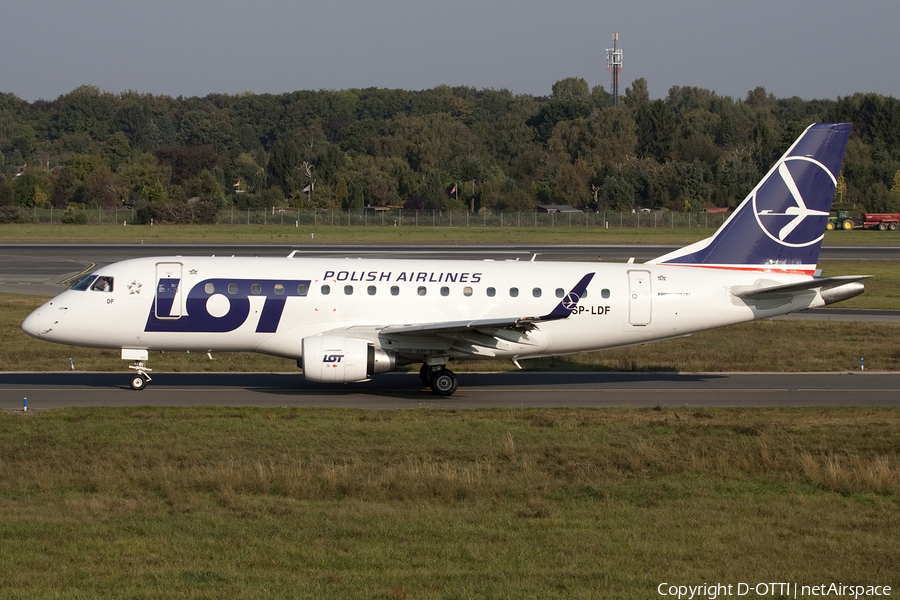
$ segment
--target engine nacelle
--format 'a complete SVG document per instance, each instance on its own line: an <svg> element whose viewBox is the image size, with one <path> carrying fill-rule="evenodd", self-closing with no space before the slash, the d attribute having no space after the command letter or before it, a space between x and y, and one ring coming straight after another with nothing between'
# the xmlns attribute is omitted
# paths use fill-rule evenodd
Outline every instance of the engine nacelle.
<svg viewBox="0 0 900 600"><path fill-rule="evenodd" d="M396 355L376 347L371 343L363 339L329 335L314 335L302 339L302 367L305 378L310 381L331 383L367 381L375 374L393 370L396 366Z"/></svg>

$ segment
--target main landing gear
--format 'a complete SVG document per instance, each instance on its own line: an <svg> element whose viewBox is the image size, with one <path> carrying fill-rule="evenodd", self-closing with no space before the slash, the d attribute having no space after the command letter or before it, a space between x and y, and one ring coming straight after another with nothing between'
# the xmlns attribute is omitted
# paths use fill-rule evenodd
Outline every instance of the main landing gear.
<svg viewBox="0 0 900 600"><path fill-rule="evenodd" d="M423 384L430 387L434 394L441 396L450 396L458 389L458 379L454 373L443 365L432 365L424 364L420 370L420 378Z"/></svg>

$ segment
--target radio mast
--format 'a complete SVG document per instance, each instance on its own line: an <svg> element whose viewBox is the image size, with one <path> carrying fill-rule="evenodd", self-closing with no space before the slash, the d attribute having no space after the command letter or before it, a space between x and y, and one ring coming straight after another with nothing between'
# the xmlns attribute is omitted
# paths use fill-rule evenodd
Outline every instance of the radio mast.
<svg viewBox="0 0 900 600"><path fill-rule="evenodd" d="M614 101L614 106L618 108L619 100L619 74L622 69L622 62L623 54L622 50L617 47L618 37L618 33L613 33L613 48L607 50L607 60L608 70L611 74L612 93Z"/></svg>

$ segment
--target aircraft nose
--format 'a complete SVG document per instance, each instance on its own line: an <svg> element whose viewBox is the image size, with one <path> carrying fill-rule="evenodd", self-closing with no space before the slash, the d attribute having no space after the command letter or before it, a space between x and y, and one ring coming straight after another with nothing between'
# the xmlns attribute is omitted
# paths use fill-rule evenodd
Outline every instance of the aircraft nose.
<svg viewBox="0 0 900 600"><path fill-rule="evenodd" d="M27 334L33 337L39 338L50 333L58 322L59 314L59 308L52 305L52 303L48 303L43 305L30 314L23 322L21 326L22 330Z"/></svg>

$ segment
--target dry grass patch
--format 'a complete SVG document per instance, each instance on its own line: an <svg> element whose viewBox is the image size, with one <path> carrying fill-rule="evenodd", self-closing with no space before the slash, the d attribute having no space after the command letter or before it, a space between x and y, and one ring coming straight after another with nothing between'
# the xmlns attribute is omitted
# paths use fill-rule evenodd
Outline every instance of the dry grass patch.
<svg viewBox="0 0 900 600"><path fill-rule="evenodd" d="M900 410L880 408L820 409L589 410L373 411L327 409L101 408L0 414L0 543L15 546L15 552L0 552L0 589L21 592L12 598L93 597L249 598L464 597L568 598L589 597L648 598L661 581L775 577L782 580L833 578L897 584L900 526Z"/></svg>

